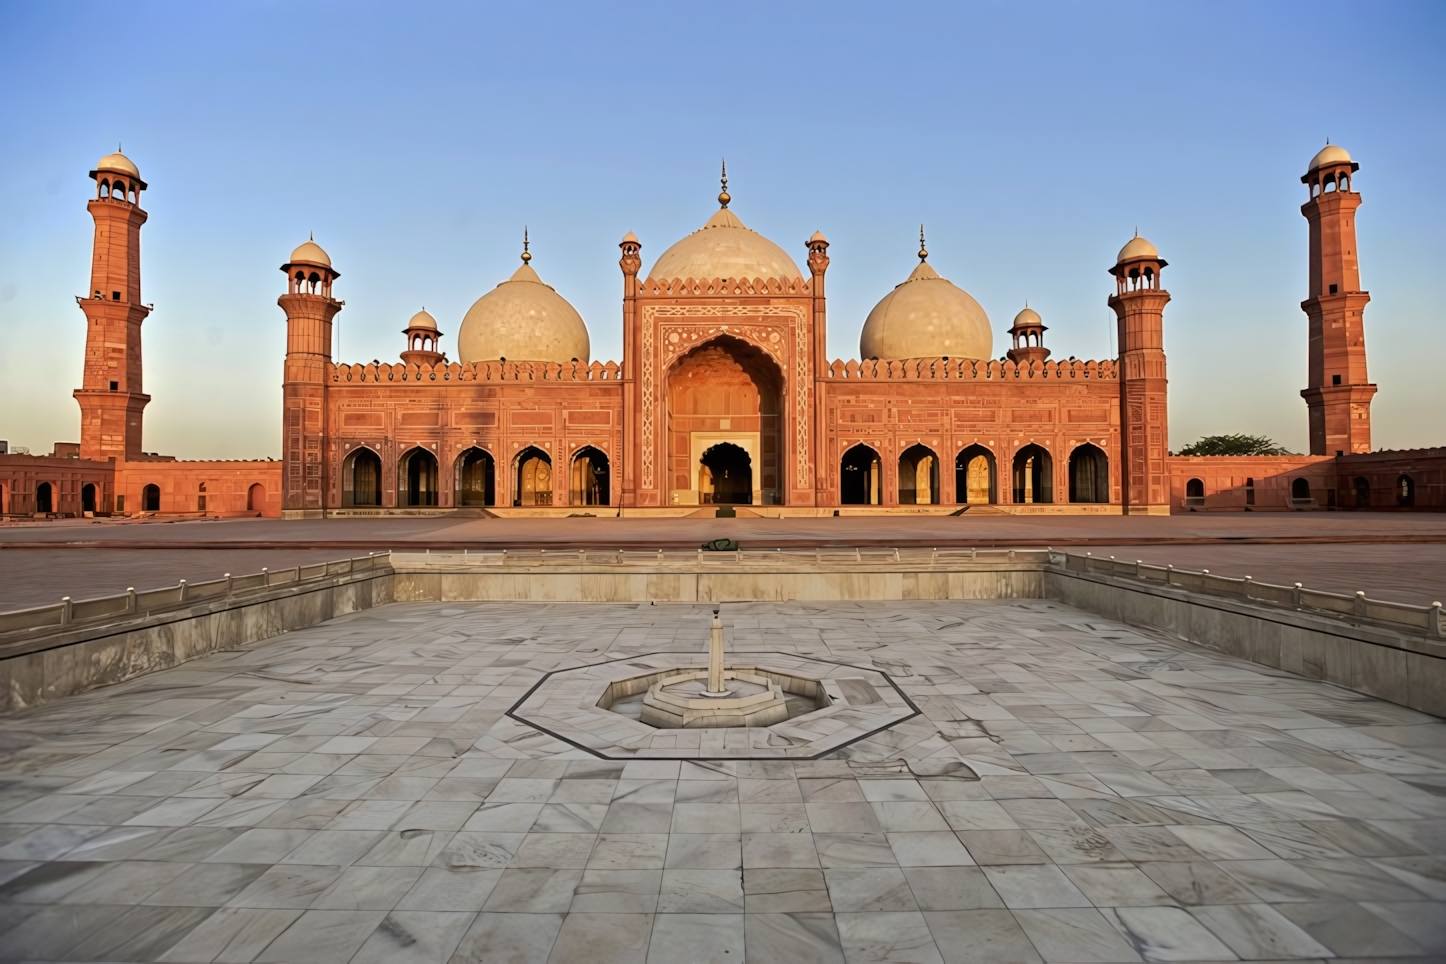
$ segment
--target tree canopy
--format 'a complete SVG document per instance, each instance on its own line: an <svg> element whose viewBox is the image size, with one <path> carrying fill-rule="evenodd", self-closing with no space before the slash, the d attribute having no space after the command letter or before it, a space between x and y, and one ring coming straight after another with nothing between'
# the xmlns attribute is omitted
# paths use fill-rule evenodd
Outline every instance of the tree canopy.
<svg viewBox="0 0 1446 964"><path fill-rule="evenodd" d="M1242 434L1224 434L1206 436L1193 443L1182 448L1177 454L1183 456L1243 456L1288 455L1294 454L1268 437Z"/></svg>

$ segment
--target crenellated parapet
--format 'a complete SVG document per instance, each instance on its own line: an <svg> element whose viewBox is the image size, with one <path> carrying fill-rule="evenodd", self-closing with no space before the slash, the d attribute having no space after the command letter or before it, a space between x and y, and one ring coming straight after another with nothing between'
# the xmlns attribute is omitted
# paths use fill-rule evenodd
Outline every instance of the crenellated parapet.
<svg viewBox="0 0 1446 964"><path fill-rule="evenodd" d="M757 278L753 279L719 278L709 280L649 278L638 283L637 297L677 297L682 298L730 296L809 296L813 293L811 279Z"/></svg>
<svg viewBox="0 0 1446 964"><path fill-rule="evenodd" d="M617 382L621 377L621 366L615 362L533 362L486 361L464 364L455 362L433 364L378 363L336 364L329 366L330 381L337 384L354 383L376 383L443 384L457 382L541 382L564 383L593 382Z"/></svg>
<svg viewBox="0 0 1446 964"><path fill-rule="evenodd" d="M824 372L822 378L832 380L996 380L1116 381L1118 377L1116 365L1112 360L1094 361L1075 360L1057 361L1012 361L935 358L902 359L834 360Z"/></svg>

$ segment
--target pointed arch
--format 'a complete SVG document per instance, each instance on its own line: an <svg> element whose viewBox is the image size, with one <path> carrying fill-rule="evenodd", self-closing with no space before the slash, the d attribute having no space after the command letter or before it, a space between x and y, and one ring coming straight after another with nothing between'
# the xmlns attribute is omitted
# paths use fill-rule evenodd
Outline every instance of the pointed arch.
<svg viewBox="0 0 1446 964"><path fill-rule="evenodd" d="M1018 450L1013 459L1013 502L1017 504L1052 504L1052 457L1046 448L1032 442Z"/></svg>
<svg viewBox="0 0 1446 964"><path fill-rule="evenodd" d="M595 447L588 445L578 449L572 456L569 505L610 505L609 469L610 465L607 455Z"/></svg>
<svg viewBox="0 0 1446 964"><path fill-rule="evenodd" d="M899 503L903 505L924 504L937 504L939 500L939 469L937 455L932 449L920 442L904 450L899 456L898 469Z"/></svg>
<svg viewBox="0 0 1446 964"><path fill-rule="evenodd" d="M844 452L840 462L839 489L840 505L881 505L882 481L881 460L877 451L864 443L857 443Z"/></svg>
<svg viewBox="0 0 1446 964"><path fill-rule="evenodd" d="M1110 494L1108 457L1104 451L1092 443L1084 443L1071 450L1069 462L1069 502L1074 503L1108 503Z"/></svg>
<svg viewBox="0 0 1446 964"><path fill-rule="evenodd" d="M552 457L544 450L536 446L529 446L518 453L514 461L515 483L513 506L549 506L553 504L553 482Z"/></svg>
<svg viewBox="0 0 1446 964"><path fill-rule="evenodd" d="M991 504L997 502L997 465L993 452L983 445L975 443L962 450L956 459L956 502L963 504Z"/></svg>
<svg viewBox="0 0 1446 964"><path fill-rule="evenodd" d="M496 504L496 477L495 458L485 449L474 445L460 453L455 461L455 505L459 507L492 506Z"/></svg>
<svg viewBox="0 0 1446 964"><path fill-rule="evenodd" d="M347 455L343 461L342 480L342 507L381 506L382 466L379 454L369 447L360 446Z"/></svg>
<svg viewBox="0 0 1446 964"><path fill-rule="evenodd" d="M438 506L438 461L434 453L425 447L417 446L404 453L398 464L398 505L410 507Z"/></svg>

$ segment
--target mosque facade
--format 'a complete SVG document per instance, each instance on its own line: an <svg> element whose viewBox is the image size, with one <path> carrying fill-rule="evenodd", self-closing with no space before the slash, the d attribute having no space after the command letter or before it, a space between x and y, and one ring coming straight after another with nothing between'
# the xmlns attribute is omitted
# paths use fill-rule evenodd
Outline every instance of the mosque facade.
<svg viewBox="0 0 1446 964"><path fill-rule="evenodd" d="M977 301L930 266L921 230L918 266L874 307L863 324L857 360L826 357L828 240L818 232L797 248L803 264L738 218L724 182L718 209L701 228L668 247L645 269L644 244L630 232L620 241L622 360L595 362L583 317L534 269L526 240L517 271L477 300L460 321L451 359L438 320L424 310L409 319L397 362L346 363L334 360L332 334L340 272L314 239L299 245L285 264L282 459L278 462L184 462L142 452L141 327L150 309L140 298L141 177L134 163L117 152L97 164L92 292L78 300L88 325L79 444L59 444L50 458L0 454L0 508L10 514L255 514L296 518L411 513L712 515L721 507L767 515L1022 513L1164 514L1215 509L1422 508L1446 505L1446 452L1372 453L1363 314L1354 223L1361 196L1351 186L1358 165L1338 146L1315 155L1305 176L1310 244L1308 320L1310 456L1185 459L1169 455L1167 371L1163 343L1167 260L1143 237L1130 238L1111 265L1119 357L1099 361L1051 360L1042 316L1026 306L1013 318L1007 349L996 358L994 324Z"/></svg>

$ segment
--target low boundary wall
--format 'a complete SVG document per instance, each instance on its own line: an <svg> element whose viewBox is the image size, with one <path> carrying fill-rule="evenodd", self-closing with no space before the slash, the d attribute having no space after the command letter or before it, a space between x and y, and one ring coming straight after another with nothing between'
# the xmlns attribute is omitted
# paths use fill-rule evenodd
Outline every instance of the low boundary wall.
<svg viewBox="0 0 1446 964"><path fill-rule="evenodd" d="M401 601L682 602L1051 599L1122 622L1155 629L1211 649L1446 717L1446 631L1441 606L1419 607L1257 582L1047 550L863 548L724 552L529 551L392 553L170 588L0 614L0 710L19 709L184 662L209 652L250 644L360 610Z"/></svg>

